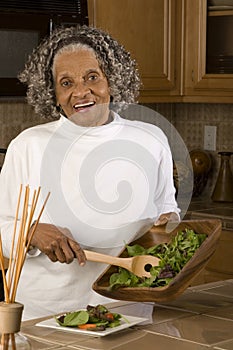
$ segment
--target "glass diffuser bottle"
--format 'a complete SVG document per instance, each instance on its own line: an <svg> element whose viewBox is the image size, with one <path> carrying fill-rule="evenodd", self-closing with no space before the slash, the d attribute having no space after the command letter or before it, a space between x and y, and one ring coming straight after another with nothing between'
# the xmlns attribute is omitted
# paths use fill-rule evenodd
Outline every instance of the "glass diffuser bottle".
<svg viewBox="0 0 233 350"><path fill-rule="evenodd" d="M23 309L23 305L19 303L12 303L0 302L0 331L1 335L0 350L30 350L31 346L28 340L25 336L20 333L21 321Z"/></svg>

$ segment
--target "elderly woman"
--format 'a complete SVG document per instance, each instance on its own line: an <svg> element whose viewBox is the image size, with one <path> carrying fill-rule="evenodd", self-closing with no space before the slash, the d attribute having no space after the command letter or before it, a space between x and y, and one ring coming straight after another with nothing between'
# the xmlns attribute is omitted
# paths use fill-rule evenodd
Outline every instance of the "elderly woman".
<svg viewBox="0 0 233 350"><path fill-rule="evenodd" d="M90 249L117 255L126 243L132 241L138 234L142 234L154 221L158 224L167 222L172 215L179 216L173 183L171 154L166 137L160 129L153 125L122 119L117 112L126 105L135 102L139 92L140 82L135 63L128 52L104 31L84 26L76 28L59 29L41 43L34 51L20 76L20 80L28 85L28 102L34 106L36 112L47 118L51 118L55 120L25 130L10 143L0 178L0 227L3 239L4 256L9 256L17 201L16 194L21 184L28 185L33 188L41 187L44 194L50 191L51 195L32 239L32 247L25 262L17 292L17 300L25 305L24 316L27 319L85 307L89 304L103 303L109 300L95 293L92 289L92 283L106 266L87 261L83 249Z"/></svg>

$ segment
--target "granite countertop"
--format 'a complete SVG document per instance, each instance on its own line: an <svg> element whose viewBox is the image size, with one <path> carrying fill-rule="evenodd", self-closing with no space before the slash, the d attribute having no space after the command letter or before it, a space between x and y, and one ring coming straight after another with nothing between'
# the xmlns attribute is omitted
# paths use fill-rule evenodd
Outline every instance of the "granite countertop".
<svg viewBox="0 0 233 350"><path fill-rule="evenodd" d="M224 216L225 215L228 215L228 210L233 211L233 202L216 202L212 201L209 197L193 197L190 204L189 209L190 210L206 210L210 209L222 212Z"/></svg>
<svg viewBox="0 0 233 350"><path fill-rule="evenodd" d="M199 219L203 218L216 219L221 219L223 229L233 230L233 202L214 202L207 197L196 197L198 198L193 198L188 208L187 213L185 213L185 219Z"/></svg>
<svg viewBox="0 0 233 350"><path fill-rule="evenodd" d="M29 338L32 346L32 350L41 349L55 349L59 350L72 349L87 350L91 349L96 350L139 350L143 349L148 350L152 350L156 349L165 350L172 348L174 350L201 350L216 349L233 350L233 279L231 280L221 281L189 288L178 298L173 301L161 304L153 303L153 319L151 323L143 325L137 325L113 334L104 337L100 337L76 334L35 326L41 319L26 321L22 323L21 332ZM134 315L135 311L138 307L137 303L117 301L107 305L112 311ZM148 303L144 303L145 308L148 307Z"/></svg>

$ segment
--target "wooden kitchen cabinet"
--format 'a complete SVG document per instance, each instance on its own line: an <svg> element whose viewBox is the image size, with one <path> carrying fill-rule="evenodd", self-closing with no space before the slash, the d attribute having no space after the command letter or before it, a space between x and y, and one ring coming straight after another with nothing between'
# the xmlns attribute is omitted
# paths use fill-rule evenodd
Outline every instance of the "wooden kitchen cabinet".
<svg viewBox="0 0 233 350"><path fill-rule="evenodd" d="M129 50L138 63L139 69L143 84L140 95L140 102L196 102L233 103L233 73L209 71L208 66L208 56L213 55L223 55L233 57L232 45L233 39L233 11L208 11L208 0L202 0L92 0L88 0L89 24L106 30Z"/></svg>
<svg viewBox="0 0 233 350"><path fill-rule="evenodd" d="M181 93L180 89L181 81L181 73L180 69L181 55L181 20L182 14L181 1L173 0L88 0L89 24L106 30L130 51L131 55L136 59L143 84L141 91L140 98L141 102L167 101L168 96L171 101L181 99Z"/></svg>
<svg viewBox="0 0 233 350"><path fill-rule="evenodd" d="M216 251L206 267L207 275L206 273L207 283L209 279L209 275L211 275L218 280L217 278L220 274L221 275L221 279L228 279L233 278L233 231L223 229L221 235L219 243L217 248Z"/></svg>
<svg viewBox="0 0 233 350"><path fill-rule="evenodd" d="M184 0L185 7L184 10L185 15L184 54L184 102L206 102L233 103L233 18L233 10L214 11L212 6L208 7L208 1L204 0ZM214 64L209 59L215 59Z"/></svg>
<svg viewBox="0 0 233 350"><path fill-rule="evenodd" d="M214 282L222 280L233 279L233 231L223 229L221 235L217 248L213 256L209 261L204 269L200 273L192 282L192 286L201 284L206 283Z"/></svg>
<svg viewBox="0 0 233 350"><path fill-rule="evenodd" d="M195 208L193 211L192 202L189 209L186 215L186 220L196 220L217 219L221 220L222 224L222 228L220 237L215 251L213 255L205 267L201 271L199 275L192 281L192 286L195 285L223 280L232 279L233 277L233 223L232 214L233 208L232 203L220 203L213 205L213 201L206 201L204 200L199 202L199 207L197 207L197 203L193 203Z"/></svg>

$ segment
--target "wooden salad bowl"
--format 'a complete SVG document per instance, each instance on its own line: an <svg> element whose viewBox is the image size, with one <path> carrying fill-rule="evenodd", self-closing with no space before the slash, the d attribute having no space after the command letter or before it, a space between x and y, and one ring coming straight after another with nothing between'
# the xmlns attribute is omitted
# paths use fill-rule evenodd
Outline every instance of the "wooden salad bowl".
<svg viewBox="0 0 233 350"><path fill-rule="evenodd" d="M221 220L215 219L208 220L185 220L180 222L179 224L175 223L167 225L167 227L162 229L155 226L140 238L129 245L138 244L148 248L157 244L169 242L172 236L187 228L192 230L197 233L204 233L208 236L197 250L190 260L186 264L183 268L171 281L167 286L159 287L123 287L111 290L109 287L109 279L112 274L118 271L118 267L112 266L108 267L98 278L94 283L92 287L94 291L106 297L118 300L145 302L163 302L175 299L189 287L191 282L200 272L206 265L214 253L216 249L221 232L222 225ZM120 257L128 257L127 252L125 248L120 255Z"/></svg>

